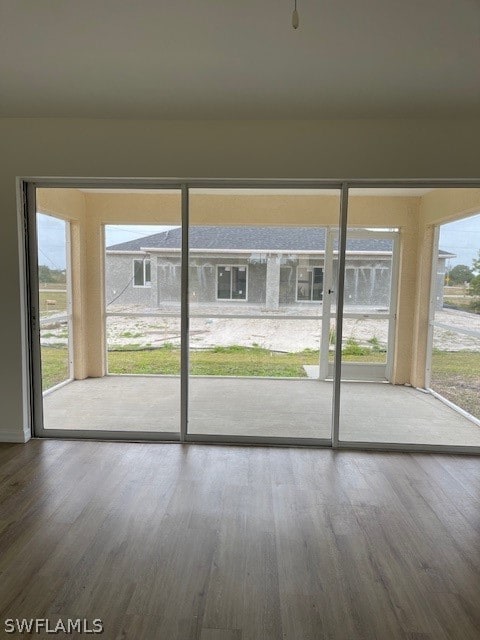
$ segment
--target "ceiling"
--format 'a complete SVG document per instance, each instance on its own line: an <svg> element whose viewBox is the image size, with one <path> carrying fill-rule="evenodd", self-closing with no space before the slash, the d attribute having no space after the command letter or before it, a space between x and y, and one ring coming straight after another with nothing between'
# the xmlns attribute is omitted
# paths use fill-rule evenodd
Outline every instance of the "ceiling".
<svg viewBox="0 0 480 640"><path fill-rule="evenodd" d="M168 118L175 119L411 117L459 117L480 115L480 0L298 0L301 27L295 32L291 26L292 0L116 0L0 0L0 116Z"/></svg>

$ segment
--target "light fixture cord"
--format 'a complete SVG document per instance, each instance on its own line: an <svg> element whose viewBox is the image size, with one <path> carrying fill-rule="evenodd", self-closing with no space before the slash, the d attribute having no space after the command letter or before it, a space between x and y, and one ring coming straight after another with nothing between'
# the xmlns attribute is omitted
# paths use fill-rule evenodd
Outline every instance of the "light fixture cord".
<svg viewBox="0 0 480 640"><path fill-rule="evenodd" d="M297 0L294 0L294 10L292 16L292 25L294 29L297 29L298 27L299 22L297 8Z"/></svg>

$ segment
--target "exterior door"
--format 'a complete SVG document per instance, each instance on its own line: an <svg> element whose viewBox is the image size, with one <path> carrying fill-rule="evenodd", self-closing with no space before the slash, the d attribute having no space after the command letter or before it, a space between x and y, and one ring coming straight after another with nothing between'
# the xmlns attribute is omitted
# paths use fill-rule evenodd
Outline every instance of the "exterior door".
<svg viewBox="0 0 480 640"><path fill-rule="evenodd" d="M398 230L347 229L347 242L345 271L342 358L342 379L356 381L390 381L391 375L395 333L397 277L398 271ZM331 241L327 242L326 259L326 295L324 301L324 331L322 337L320 372L323 379L333 379L333 349L336 311L334 307L336 283L336 270L338 251L338 232L331 229Z"/></svg>

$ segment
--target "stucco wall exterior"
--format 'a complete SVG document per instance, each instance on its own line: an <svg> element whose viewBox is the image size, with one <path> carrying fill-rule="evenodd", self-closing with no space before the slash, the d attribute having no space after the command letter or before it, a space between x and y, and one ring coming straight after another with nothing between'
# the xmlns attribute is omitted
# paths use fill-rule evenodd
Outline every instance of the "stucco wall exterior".
<svg viewBox="0 0 480 640"><path fill-rule="evenodd" d="M105 266L106 308L136 307L144 309L160 309L180 304L181 292L181 261L179 257L170 257L157 253L141 252L123 253L107 252ZM222 256L192 256L190 260L189 277L190 303L217 305L219 312L225 301L217 298L217 270L220 265L247 267L247 290L245 302L265 307L267 300L267 255L257 253L233 256L226 253ZM345 303L347 307L388 308L390 301L391 279L391 256L373 257L369 259L347 255L346 264ZM323 256L304 256L269 254L270 258L278 258L279 266L276 306L321 304L321 301L311 301L297 300L298 268L325 268ZM152 283L146 286L135 286L133 280L133 261L147 259L151 261L152 273L156 273L156 280L152 275ZM336 286L336 259L333 271ZM244 300L236 300L240 305Z"/></svg>
<svg viewBox="0 0 480 640"><path fill-rule="evenodd" d="M147 309L151 309L156 307L156 298L152 292L152 285L140 286L135 286L134 281L133 261L137 259L150 259L149 255L140 253L126 254L110 254L107 252L105 258L105 303L108 311L110 307L129 306L135 306Z"/></svg>

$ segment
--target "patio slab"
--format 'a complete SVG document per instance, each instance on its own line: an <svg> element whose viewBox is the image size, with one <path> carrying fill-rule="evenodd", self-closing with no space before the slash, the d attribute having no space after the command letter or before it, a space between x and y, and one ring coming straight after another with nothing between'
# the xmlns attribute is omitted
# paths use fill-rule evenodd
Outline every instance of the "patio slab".
<svg viewBox="0 0 480 640"><path fill-rule="evenodd" d="M264 436L307 438L330 438L332 394L332 383L309 379L278 379L194 377L190 380L189 432L201 434ZM180 381L178 377L144 376L109 376L73 382L54 391L44 397L45 429L124 431L139 432L175 432L179 430L180 414ZM432 396L408 387L371 383L342 383L340 440L372 442L480 446L480 428Z"/></svg>

